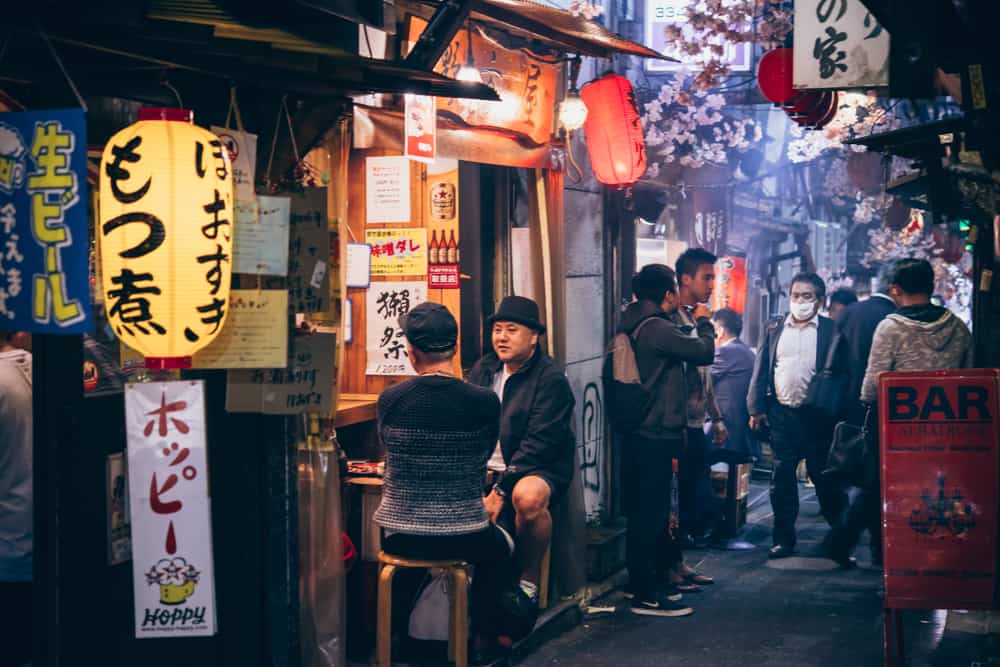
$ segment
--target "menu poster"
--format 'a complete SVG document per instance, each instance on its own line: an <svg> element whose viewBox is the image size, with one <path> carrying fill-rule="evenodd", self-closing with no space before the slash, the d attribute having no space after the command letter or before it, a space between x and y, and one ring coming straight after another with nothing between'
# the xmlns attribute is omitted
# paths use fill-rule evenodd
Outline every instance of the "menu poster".
<svg viewBox="0 0 1000 667"><path fill-rule="evenodd" d="M366 222L370 224L374 223L411 222L410 202L410 161L405 157L368 157L366 161Z"/></svg>
<svg viewBox="0 0 1000 667"><path fill-rule="evenodd" d="M398 321L400 316L427 300L427 283L421 282L376 282L367 290L366 315L366 350L367 356L366 375L416 375L411 364L406 351L404 335Z"/></svg>
<svg viewBox="0 0 1000 667"><path fill-rule="evenodd" d="M235 212L236 222L233 243L233 272L238 273L280 276L285 276L288 272L289 227L291 210L291 200L287 197L258 196L254 206L237 206Z"/></svg>
<svg viewBox="0 0 1000 667"><path fill-rule="evenodd" d="M405 155L412 160L423 162L431 162L435 159L436 149L436 102L434 97L409 94L405 94Z"/></svg>
<svg viewBox="0 0 1000 667"><path fill-rule="evenodd" d="M405 277L426 275L428 263L427 232L426 228L405 228L401 229L367 229L366 240L371 249L371 258L370 275L383 277L390 276Z"/></svg>
<svg viewBox="0 0 1000 667"><path fill-rule="evenodd" d="M290 239L287 249L288 257L287 286L289 297L289 314L326 312L330 307L330 273L328 269L330 257L330 234L327 217L327 196L325 188L311 188L300 194L293 194L290 198ZM285 281L275 278L264 280L264 289L278 289L284 287ZM248 284L244 279L240 285L245 288Z"/></svg>
<svg viewBox="0 0 1000 667"><path fill-rule="evenodd" d="M457 160L439 159L428 167L429 209L428 233L430 237L428 245L428 281L431 288L457 289L459 285L461 253L459 231L459 208L458 169Z"/></svg>
<svg viewBox="0 0 1000 667"><path fill-rule="evenodd" d="M219 335L205 348L194 355L192 364L194 368L282 368L286 365L288 349L288 296L286 290L245 290L235 289L230 292L228 317Z"/></svg>
<svg viewBox="0 0 1000 667"><path fill-rule="evenodd" d="M286 368L263 370L230 370L228 374L226 408L230 412L254 412L268 414L332 413L335 405L336 357L336 334L314 333L293 337Z"/></svg>
<svg viewBox="0 0 1000 667"><path fill-rule="evenodd" d="M108 564L112 566L126 562L131 559L131 532L126 471L124 454L120 452L106 456L107 524Z"/></svg>

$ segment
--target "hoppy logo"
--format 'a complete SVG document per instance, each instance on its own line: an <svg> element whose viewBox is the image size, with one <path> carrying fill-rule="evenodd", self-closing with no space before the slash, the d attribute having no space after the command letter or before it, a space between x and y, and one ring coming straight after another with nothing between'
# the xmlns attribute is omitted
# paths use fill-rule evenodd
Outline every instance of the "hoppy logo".
<svg viewBox="0 0 1000 667"><path fill-rule="evenodd" d="M192 565L187 563L183 557L176 557L169 559L160 559L146 574L147 585L159 585L160 603L166 605L177 605L182 603L192 596L201 573Z"/></svg>
<svg viewBox="0 0 1000 667"><path fill-rule="evenodd" d="M12 194L23 185L26 171L26 159L27 149L24 141L19 131L15 128L0 122L0 189L8 194Z"/></svg>

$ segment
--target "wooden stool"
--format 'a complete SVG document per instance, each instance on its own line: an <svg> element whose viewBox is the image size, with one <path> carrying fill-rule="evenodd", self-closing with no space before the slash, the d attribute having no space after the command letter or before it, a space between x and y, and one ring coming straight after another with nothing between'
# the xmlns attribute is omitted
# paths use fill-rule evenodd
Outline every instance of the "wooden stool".
<svg viewBox="0 0 1000 667"><path fill-rule="evenodd" d="M448 658L455 663L456 667L468 667L468 572L469 564L460 560L419 560L399 557L380 551L377 558L381 565L378 588L377 649L377 667L391 667L392 609L392 583L397 568L419 568L424 569L439 568L447 570L451 577L452 583L449 591L450 613Z"/></svg>
<svg viewBox="0 0 1000 667"><path fill-rule="evenodd" d="M551 559L551 544L546 550L542 560L539 585L539 594L538 609L545 610L548 606L550 569Z"/></svg>

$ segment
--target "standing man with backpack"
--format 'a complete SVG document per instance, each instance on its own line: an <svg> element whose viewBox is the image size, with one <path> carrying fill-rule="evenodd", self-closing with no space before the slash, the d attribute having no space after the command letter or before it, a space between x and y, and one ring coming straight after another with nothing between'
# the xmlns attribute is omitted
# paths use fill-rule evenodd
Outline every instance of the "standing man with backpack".
<svg viewBox="0 0 1000 667"><path fill-rule="evenodd" d="M672 477L672 460L680 455L684 445L688 392L684 363L710 365L714 356L714 330L707 307L701 304L692 311L698 335L692 337L667 317L678 309L679 301L674 271L664 265L654 264L645 267L632 278L632 290L637 299L625 309L614 345L615 351L605 372L605 382L611 422L624 439L625 506L628 519L626 554L630 582L627 591L633 598L631 611L637 614L669 617L690 615L694 610L678 602L680 598L664 579L668 573L663 569L675 567L681 562L680 548L673 542L668 530ZM623 385L622 371L634 372L640 384ZM625 368L633 359L634 368Z"/></svg>

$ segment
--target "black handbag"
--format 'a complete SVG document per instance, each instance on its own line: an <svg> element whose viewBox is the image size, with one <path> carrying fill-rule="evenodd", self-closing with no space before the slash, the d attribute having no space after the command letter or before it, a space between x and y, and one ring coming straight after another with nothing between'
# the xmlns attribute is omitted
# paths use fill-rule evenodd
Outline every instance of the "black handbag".
<svg viewBox="0 0 1000 667"><path fill-rule="evenodd" d="M847 375L838 371L836 363L838 349L842 342L842 338L838 332L831 342L825 365L813 377L809 384L803 405L814 409L831 419L837 419L843 416L846 406L846 401L848 389L848 380Z"/></svg>
<svg viewBox="0 0 1000 667"><path fill-rule="evenodd" d="M869 435L868 428L870 408L860 427L856 425L843 421L836 424L827 460L827 464L822 474L827 477L837 480L849 485L861 486L867 483L867 458L869 443Z"/></svg>

